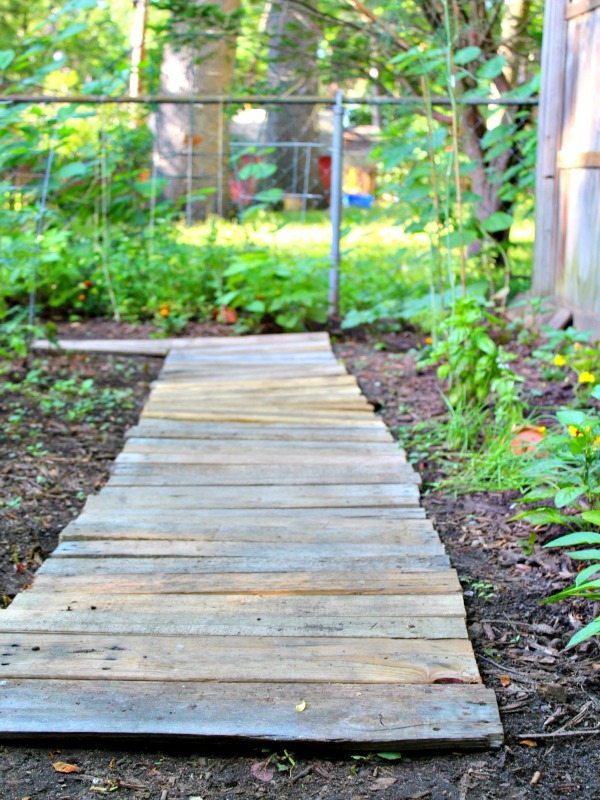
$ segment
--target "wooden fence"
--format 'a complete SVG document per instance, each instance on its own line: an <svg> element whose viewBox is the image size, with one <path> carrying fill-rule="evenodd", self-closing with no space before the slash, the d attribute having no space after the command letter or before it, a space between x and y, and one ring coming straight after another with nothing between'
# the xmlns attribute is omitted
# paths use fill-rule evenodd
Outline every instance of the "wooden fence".
<svg viewBox="0 0 600 800"><path fill-rule="evenodd" d="M548 0L545 11L536 190L536 247L533 293L541 297L551 296L573 312L575 325L600 330L600 0Z"/></svg>

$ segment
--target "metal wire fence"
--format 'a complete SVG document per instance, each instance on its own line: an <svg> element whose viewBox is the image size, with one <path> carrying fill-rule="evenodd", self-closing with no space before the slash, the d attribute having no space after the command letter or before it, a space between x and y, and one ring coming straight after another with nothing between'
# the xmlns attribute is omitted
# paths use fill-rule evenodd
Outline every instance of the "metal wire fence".
<svg viewBox="0 0 600 800"><path fill-rule="evenodd" d="M183 214L188 224L209 213L244 216L253 206L282 208L303 218L310 208L329 209L331 221L331 263L329 302L332 313L338 308L339 296L340 238L343 203L368 207L375 199L382 167L369 157L381 134L374 126L349 124L357 109L384 108L389 119L411 121L404 133L409 138L412 130L424 125L424 98L414 97L388 98L344 98L340 91L334 98L312 97L182 97L0 96L0 107L22 107L25 114L29 108L45 105L58 120L58 109L67 103L73 110L84 106L95 110L95 115L79 125L94 126L101 153L92 172L78 174L62 167L61 176L72 174L80 181L107 181L101 198L102 214L119 195L124 203L129 189L133 194L133 180L144 180L148 186L144 203L152 217L161 198ZM41 158L13 167L0 177L17 188L39 182L38 227L46 212L45 205L53 168L53 144L47 142ZM458 107L479 106L496 110L513 107L515 117L537 103L537 98L459 98ZM121 149L121 167L124 158L137 168L138 174L112 187L106 152L113 138ZM446 109L452 104L449 98L429 98L430 108ZM111 123L111 114L120 113L125 106L130 116L124 123L121 115ZM516 142L523 129L516 123L512 132ZM435 147L447 147L440 138ZM136 150L138 141L147 149ZM149 131L145 139L141 129Z"/></svg>

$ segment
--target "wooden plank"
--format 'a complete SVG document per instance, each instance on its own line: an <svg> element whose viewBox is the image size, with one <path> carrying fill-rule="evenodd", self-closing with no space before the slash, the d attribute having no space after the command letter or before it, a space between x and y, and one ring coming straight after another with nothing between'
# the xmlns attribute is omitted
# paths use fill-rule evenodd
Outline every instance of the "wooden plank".
<svg viewBox="0 0 600 800"><path fill-rule="evenodd" d="M199 741L238 743L255 740L259 742L333 744L356 751L428 749L448 747L452 749L499 748L502 743L502 729L493 692L477 685L455 685L410 686L339 683L325 685L256 683L250 684L105 681L96 679L84 681L36 680L5 680L0 698L0 735L5 741L21 734L29 737L74 736L77 741L125 736L192 737ZM295 708L303 699L307 709L299 714Z"/></svg>
<svg viewBox="0 0 600 800"><path fill-rule="evenodd" d="M201 386L206 392L215 391L230 391L233 395L239 391L257 390L266 393L283 387L287 389L300 388L328 388L335 392L340 387L358 387L357 380L353 375L345 374L321 377L317 376L311 376L287 378L283 381L279 378L253 378L249 376L233 379L226 373L220 379L208 383L191 373L176 380L170 377L167 379L161 375L160 379L152 384L153 388L161 386L184 389Z"/></svg>
<svg viewBox="0 0 600 800"><path fill-rule="evenodd" d="M89 496L86 502L86 509L95 509L105 507L152 509L156 508L169 509L223 508L227 509L308 508L339 508L407 506L419 506L419 488L413 484L392 484L319 485L249 486L214 486L206 487L188 486L114 487L109 484L96 496Z"/></svg>
<svg viewBox="0 0 600 800"><path fill-rule="evenodd" d="M405 453L396 442L379 442L359 443L342 441L333 443L318 441L299 441L292 444L286 441L253 439L245 440L242 445L234 440L188 440L161 438L140 438L130 437L125 445L124 452L133 453L169 453L205 452L212 455L221 454L231 457L241 453L257 454L263 451L279 458L284 454L286 460L297 454L305 454L310 460L321 455L342 456L345 460L354 457L363 458L367 456L379 458L390 456L400 461L406 461Z"/></svg>
<svg viewBox="0 0 600 800"><path fill-rule="evenodd" d="M569 20L598 8L600 8L600 0L576 0L573 2L567 2L565 8L565 19Z"/></svg>
<svg viewBox="0 0 600 800"><path fill-rule="evenodd" d="M305 425L309 420L312 425L342 426L355 425L361 427L369 423L369 415L351 413L347 411L334 414L318 413L320 414L278 411L241 411L232 410L196 412L190 411L160 411L144 410L141 415L142 419L153 418L201 422L225 422L230 421L236 423L246 422L255 423L268 423L272 422Z"/></svg>
<svg viewBox="0 0 600 800"><path fill-rule="evenodd" d="M196 508L193 513L193 521L204 525L217 526L227 522L251 525L261 521L268 525L270 519L288 517L307 527L311 525L322 531L323 509L317 508L285 508L246 509ZM190 509L177 510L150 509L146 515L140 508L105 508L107 510L86 508L79 518L86 522L104 522L113 524L120 521L125 523L138 522L145 525L154 523L169 524L190 523ZM327 509L327 522L335 522L341 518L353 518L357 520L402 520L425 519L424 509L415 506L397 507L340 507Z"/></svg>
<svg viewBox="0 0 600 800"><path fill-rule="evenodd" d="M344 638L292 637L169 636L11 633L0 633L0 679L49 678L64 680L97 679L100 675L111 680L182 681L271 682L286 683L295 682L322 683L330 682L428 684L446 682L480 683L471 644L468 639L448 640L409 640Z"/></svg>
<svg viewBox="0 0 600 800"><path fill-rule="evenodd" d="M256 417L263 419L277 418L281 416L304 418L308 421L314 417L318 420L329 420L338 421L340 417L360 422L362 417L371 421L373 408L368 405L344 401L303 404L293 402L285 403L263 398L262 401L247 403L242 400L216 401L207 402L184 398L177 401L155 401L150 399L144 407L144 416L163 416L187 414L215 417L242 415L244 417Z"/></svg>
<svg viewBox="0 0 600 800"><path fill-rule="evenodd" d="M224 541L209 542L201 541L157 540L150 541L138 540L63 540L52 554L56 557L115 557L162 558L166 557L187 558L222 557L253 558L267 558L275 562L280 559L303 558L317 556L323 558L347 557L360 558L376 558L399 557L408 558L412 556L443 555L445 551L441 543L434 540L407 545L373 542L359 544L343 542L270 542L266 548L264 542Z"/></svg>
<svg viewBox="0 0 600 800"><path fill-rule="evenodd" d="M220 557L192 558L147 558L143 559L119 557L89 558L66 558L52 557L44 562L37 573L56 575L99 575L116 576L124 574L161 574L186 573L190 575L201 573L240 573L299 572L372 571L382 564L378 555L372 558L347 556L332 558L315 556L287 559L282 558L276 563L267 559L259 558ZM451 566L446 555L415 556L409 558L389 557L385 560L385 569L398 570L435 571Z"/></svg>
<svg viewBox="0 0 600 800"><path fill-rule="evenodd" d="M558 154L558 164L559 168L564 169L595 168L600 168L600 151L572 152L561 150Z"/></svg>
<svg viewBox="0 0 600 800"><path fill-rule="evenodd" d="M181 365L163 366L161 375L171 380L175 380L179 377L188 378L193 375L195 380L201 379L206 382L217 381L222 381L225 377L229 380L241 380L278 379L310 377L326 377L346 375L346 369L339 363L324 363L319 365L261 366L250 365L247 367L229 368L225 370L214 367L200 367L190 370Z"/></svg>
<svg viewBox="0 0 600 800"><path fill-rule="evenodd" d="M236 337L203 337L152 339L59 339L57 344L41 339L34 342L33 347L37 350L54 350L59 349L116 354L131 354L164 356L171 350L198 348L205 350L235 350L264 348L310 348L330 350L329 336L325 333L310 333L308 334L283 334Z"/></svg>
<svg viewBox="0 0 600 800"><path fill-rule="evenodd" d="M567 23L564 18L564 0L544 4L544 13L540 99L536 167L536 179L535 194L536 200L534 269L532 293L535 297L554 296L556 292L555 281L560 258L557 250L558 206L558 197L556 155L560 146L563 111Z"/></svg>
<svg viewBox="0 0 600 800"><path fill-rule="evenodd" d="M228 396L208 397L191 397L180 392L176 396L169 395L165 397L152 396L146 405L146 410L159 411L231 411L264 412L266 404L272 410L284 411L289 414L295 412L300 414L313 413L320 416L340 411L358 415L363 414L372 414L373 406L367 403L364 399L354 398L338 398L333 397L310 399L306 400L293 397L287 398L278 398L271 395L248 398L243 395L235 397Z"/></svg>
<svg viewBox="0 0 600 800"><path fill-rule="evenodd" d="M279 485L372 484L402 483L420 485L420 476L409 466L401 464L393 468L377 468L367 471L363 468L350 465L317 465L307 466L284 464L268 464L259 469L252 465L222 464L200 465L172 465L167 471L160 464L118 464L114 465L109 484L111 488L129 486L226 486L230 485L253 486L275 484Z"/></svg>
<svg viewBox="0 0 600 800"><path fill-rule="evenodd" d="M390 637L396 639L467 639L462 598L459 594L434 596L437 614L431 615L431 596L341 596L323 595L319 596L201 595L132 595L116 598L101 594L82 595L47 593L32 591L21 594L5 613L0 613L1 631L66 633L180 636L330 637L361 638Z"/></svg>
<svg viewBox="0 0 600 800"><path fill-rule="evenodd" d="M196 368L213 367L228 369L232 364L235 370L248 367L281 365L290 366L324 364L336 364L337 360L330 350L316 350L290 351L272 347L264 350L229 348L218 352L199 349L188 349L169 352L165 362L165 367L181 367L196 370Z"/></svg>
<svg viewBox="0 0 600 800"><path fill-rule="evenodd" d="M313 385L312 383L289 385L290 381L274 382L266 387L262 385L257 386L252 382L242 382L236 387L236 391L232 393L232 386L219 383L215 385L208 385L201 381L190 379L185 385L185 395L192 397L233 397L263 398L267 395L273 398L296 398L302 400L308 398L358 398L365 399L358 385L355 381L341 383L337 382ZM165 380L161 380L153 382L152 389L153 397L163 397L181 394L181 383L171 383Z"/></svg>
<svg viewBox="0 0 600 800"><path fill-rule="evenodd" d="M146 418L125 433L125 438L160 438L212 440L217 439L234 441L247 439L293 441L348 442L393 442L393 437L383 424L376 426L350 427L296 426L281 424L264 425L249 423L198 423L182 421Z"/></svg>
<svg viewBox="0 0 600 800"><path fill-rule="evenodd" d="M182 465L205 464L243 464L266 465L279 463L282 454L264 448L247 449L243 446L231 447L228 452L216 447L193 451L181 452L176 449L160 449L146 448L142 445L129 448L128 444L114 461L115 465L128 464L156 464L169 465L178 464ZM348 464L368 470L373 469L402 467L406 462L406 456L400 451L379 456L375 454L360 455L356 453L322 449L320 453L316 448L311 454L300 449L291 448L285 455L286 464L305 465L312 463L331 466Z"/></svg>
<svg viewBox="0 0 600 800"><path fill-rule="evenodd" d="M153 515L151 520L140 520L138 516L125 520L116 520L112 517L106 521L87 521L85 516L77 518L64 529L60 537L62 541L84 539L139 539L143 540L166 539L216 541L307 542L382 543L413 544L440 540L430 521L425 519L393 520L378 518L357 518L339 517L332 520L321 520L318 525L307 525L304 519L296 515L285 517L262 517L203 522L188 517L184 520L176 519L159 520Z"/></svg>
<svg viewBox="0 0 600 800"><path fill-rule="evenodd" d="M354 595L397 595L422 593L433 595L462 591L455 570L447 569L425 571L391 570L381 567L370 571L356 572L280 572L199 574L191 575L187 573L159 575L155 574L125 574L114 576L99 574L62 577L38 572L34 579L34 589L46 592L77 593L111 592L116 595L143 594L219 594L225 591L229 594L294 595Z"/></svg>
<svg viewBox="0 0 600 800"><path fill-rule="evenodd" d="M404 452L397 442L348 442L344 441L332 443L325 441L301 441L292 443L277 440L267 441L260 439L246 439L241 447L237 442L226 439L205 441L201 439L192 439L188 440L144 437L139 439L130 436L125 446L127 451L135 452L138 447L140 452L153 451L162 453L167 452L183 453L187 450L200 451L207 450L213 453L222 452L227 455L257 450L264 450L270 453L285 453L286 458L292 453L306 453L309 459L320 453L330 453L348 458L353 455L366 456L404 456Z"/></svg>

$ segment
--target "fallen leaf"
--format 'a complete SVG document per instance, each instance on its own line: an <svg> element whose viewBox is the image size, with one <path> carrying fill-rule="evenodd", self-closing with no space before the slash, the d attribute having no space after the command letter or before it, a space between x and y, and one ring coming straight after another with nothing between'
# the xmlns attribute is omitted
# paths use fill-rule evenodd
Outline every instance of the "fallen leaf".
<svg viewBox="0 0 600 800"><path fill-rule="evenodd" d="M307 705L305 699L302 699L300 703L295 707L296 712L302 712L306 709Z"/></svg>
<svg viewBox="0 0 600 800"><path fill-rule="evenodd" d="M368 787L370 791L374 792L389 788L390 787L395 784L397 779L392 777L383 777L377 779Z"/></svg>
<svg viewBox="0 0 600 800"><path fill-rule="evenodd" d="M268 762L257 762L251 766L251 774L256 778L261 781L265 782L269 782L273 779L274 775L274 770L268 768Z"/></svg>
<svg viewBox="0 0 600 800"><path fill-rule="evenodd" d="M82 772L78 766L64 762L57 761L52 764L55 771L61 773L77 773Z"/></svg>
<svg viewBox="0 0 600 800"><path fill-rule="evenodd" d="M522 745L530 747L536 747L538 746L537 742L529 739L524 739L519 742L520 745Z"/></svg>
<svg viewBox="0 0 600 800"><path fill-rule="evenodd" d="M510 685L511 683L511 678L505 675L500 675L499 677L500 683L501 681L502 686L506 687Z"/></svg>

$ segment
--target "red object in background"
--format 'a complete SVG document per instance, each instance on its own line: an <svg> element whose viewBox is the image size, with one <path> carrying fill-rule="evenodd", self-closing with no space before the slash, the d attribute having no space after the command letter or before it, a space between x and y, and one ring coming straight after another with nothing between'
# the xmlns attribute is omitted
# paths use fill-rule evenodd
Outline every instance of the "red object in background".
<svg viewBox="0 0 600 800"><path fill-rule="evenodd" d="M328 193L331 187L331 181L332 159L330 155L320 156L318 162L318 167L320 180L323 188Z"/></svg>
<svg viewBox="0 0 600 800"><path fill-rule="evenodd" d="M547 456L547 452L540 452L539 447L544 438L544 430L540 430L538 427L530 426L513 426L512 432L516 434L511 443L511 449L514 454L518 456L528 453L532 453L539 457Z"/></svg>
<svg viewBox="0 0 600 800"><path fill-rule="evenodd" d="M230 190L232 201L239 205L248 206L252 200L256 191L257 181L256 176L251 176L245 179L235 179L230 182ZM261 160L260 156L244 155L239 158L238 165L239 171L245 166L252 163L257 163Z"/></svg>

